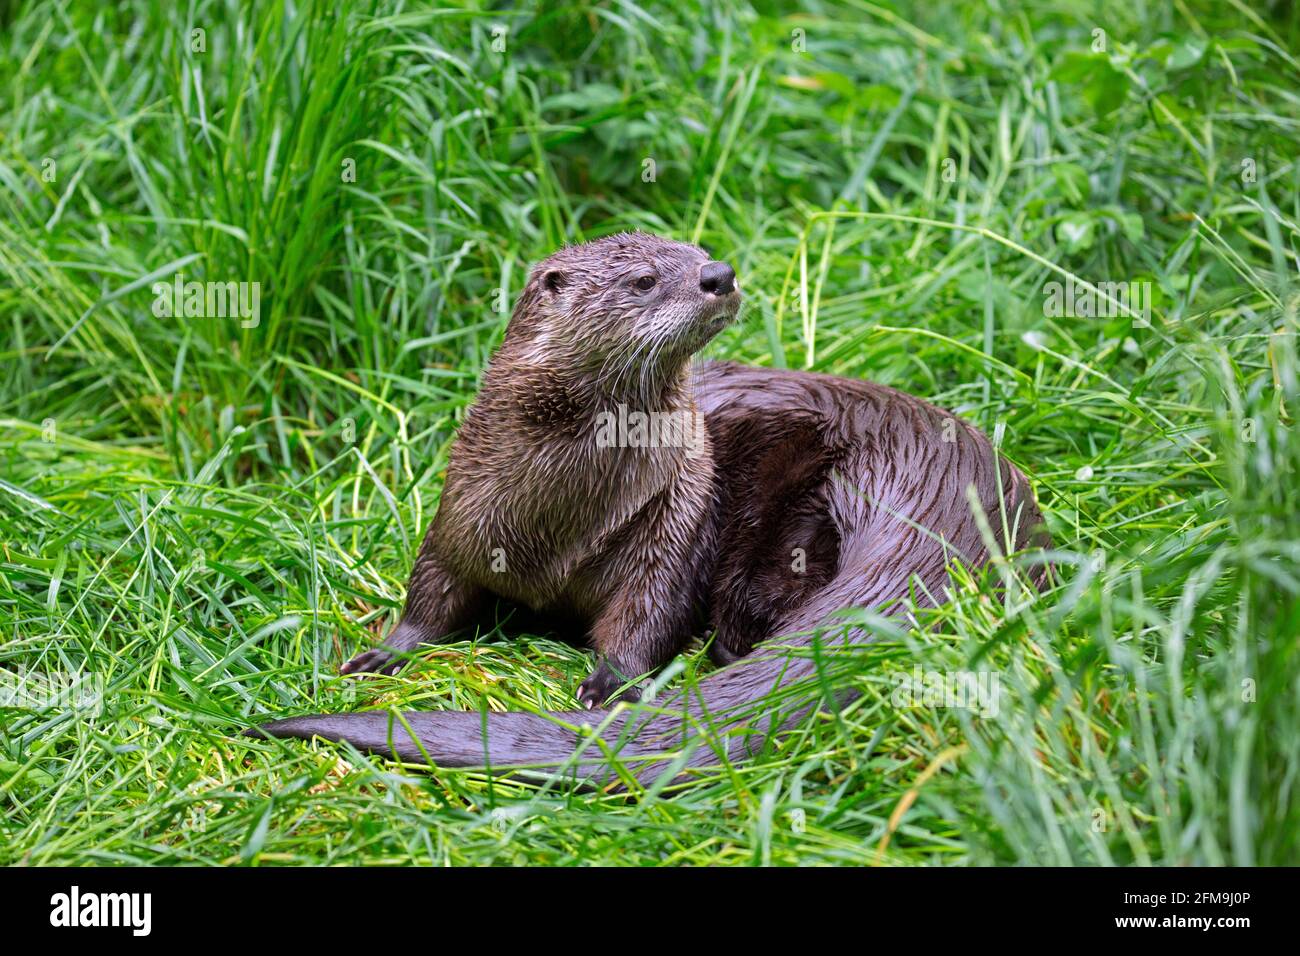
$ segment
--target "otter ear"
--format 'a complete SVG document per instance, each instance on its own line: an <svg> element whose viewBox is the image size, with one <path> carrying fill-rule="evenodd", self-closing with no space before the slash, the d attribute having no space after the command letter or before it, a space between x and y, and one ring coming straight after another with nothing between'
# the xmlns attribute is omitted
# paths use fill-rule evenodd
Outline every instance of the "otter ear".
<svg viewBox="0 0 1300 956"><path fill-rule="evenodd" d="M557 294L567 283L567 276L561 271L557 269L549 269L542 276L540 282L543 289L551 294Z"/></svg>

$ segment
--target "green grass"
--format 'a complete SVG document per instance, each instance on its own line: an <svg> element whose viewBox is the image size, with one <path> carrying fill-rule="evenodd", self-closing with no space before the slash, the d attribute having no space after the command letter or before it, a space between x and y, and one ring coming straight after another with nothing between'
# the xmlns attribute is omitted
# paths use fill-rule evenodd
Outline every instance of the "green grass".
<svg viewBox="0 0 1300 956"><path fill-rule="evenodd" d="M1296 320L1300 203L1300 19L1289 4L1097 2L968 5L813 2L797 15L772 4L544 4L519 12L371 0L336 18L333 3L16 2L0 11L0 463L0 704L0 859L7 863L1236 864L1300 864L1300 505ZM708 776L674 795L567 794L458 771L424 775L334 746L232 740L231 732L259 717L319 709L569 707L590 655L540 636L507 643L494 633L427 652L395 679L340 680L336 666L393 622L421 533L435 510L450 440L505 323L495 290L517 293L528 265L561 243L634 227L701 242L737 267L750 304L710 354L871 379L917 393L979 424L1032 478L1058 546L1061 584L1040 598L998 602L998 575L954 580L954 600L909 635L857 650L848 680L863 693L839 718L818 717L764 758ZM261 282L262 321L154 317L150 284L179 270L189 279ZM894 675L913 666L995 672L1003 691L997 716L893 704ZM1044 314L1044 284L1065 278L1152 283L1152 323ZM98 712L32 699L42 675L86 674L106 692Z"/></svg>

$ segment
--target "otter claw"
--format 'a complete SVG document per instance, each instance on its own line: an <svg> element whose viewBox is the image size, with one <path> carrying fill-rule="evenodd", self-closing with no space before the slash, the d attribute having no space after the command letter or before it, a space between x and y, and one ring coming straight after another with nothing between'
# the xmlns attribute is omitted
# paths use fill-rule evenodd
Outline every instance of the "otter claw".
<svg viewBox="0 0 1300 956"><path fill-rule="evenodd" d="M604 706L606 702L625 682L607 663L601 663L591 675L580 685L576 695L580 704L589 710ZM628 702L636 702L640 697L639 690L634 686L630 686L615 698Z"/></svg>
<svg viewBox="0 0 1300 956"><path fill-rule="evenodd" d="M391 675L396 673L404 662L399 659L395 660L390 652L382 650L368 650L356 656L342 665L339 670L341 674L346 675L369 672Z"/></svg>

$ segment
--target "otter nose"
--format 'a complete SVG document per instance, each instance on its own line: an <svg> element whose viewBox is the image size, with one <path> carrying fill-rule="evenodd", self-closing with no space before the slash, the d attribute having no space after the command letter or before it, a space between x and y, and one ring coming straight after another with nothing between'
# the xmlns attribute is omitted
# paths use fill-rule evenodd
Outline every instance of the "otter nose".
<svg viewBox="0 0 1300 956"><path fill-rule="evenodd" d="M711 261L700 268L700 286L703 291L721 295L727 294L733 291L735 275L734 270L726 263L718 261Z"/></svg>

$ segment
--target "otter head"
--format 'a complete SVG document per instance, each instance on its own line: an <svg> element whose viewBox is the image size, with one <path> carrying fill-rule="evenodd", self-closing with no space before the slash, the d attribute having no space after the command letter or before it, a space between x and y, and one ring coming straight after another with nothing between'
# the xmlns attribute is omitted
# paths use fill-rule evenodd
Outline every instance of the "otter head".
<svg viewBox="0 0 1300 956"><path fill-rule="evenodd" d="M733 268L713 260L699 247L643 233L626 233L564 248L533 268L506 335L516 355L529 362L591 375L612 391L654 388L674 379L691 356L713 338L738 312L741 297Z"/></svg>

